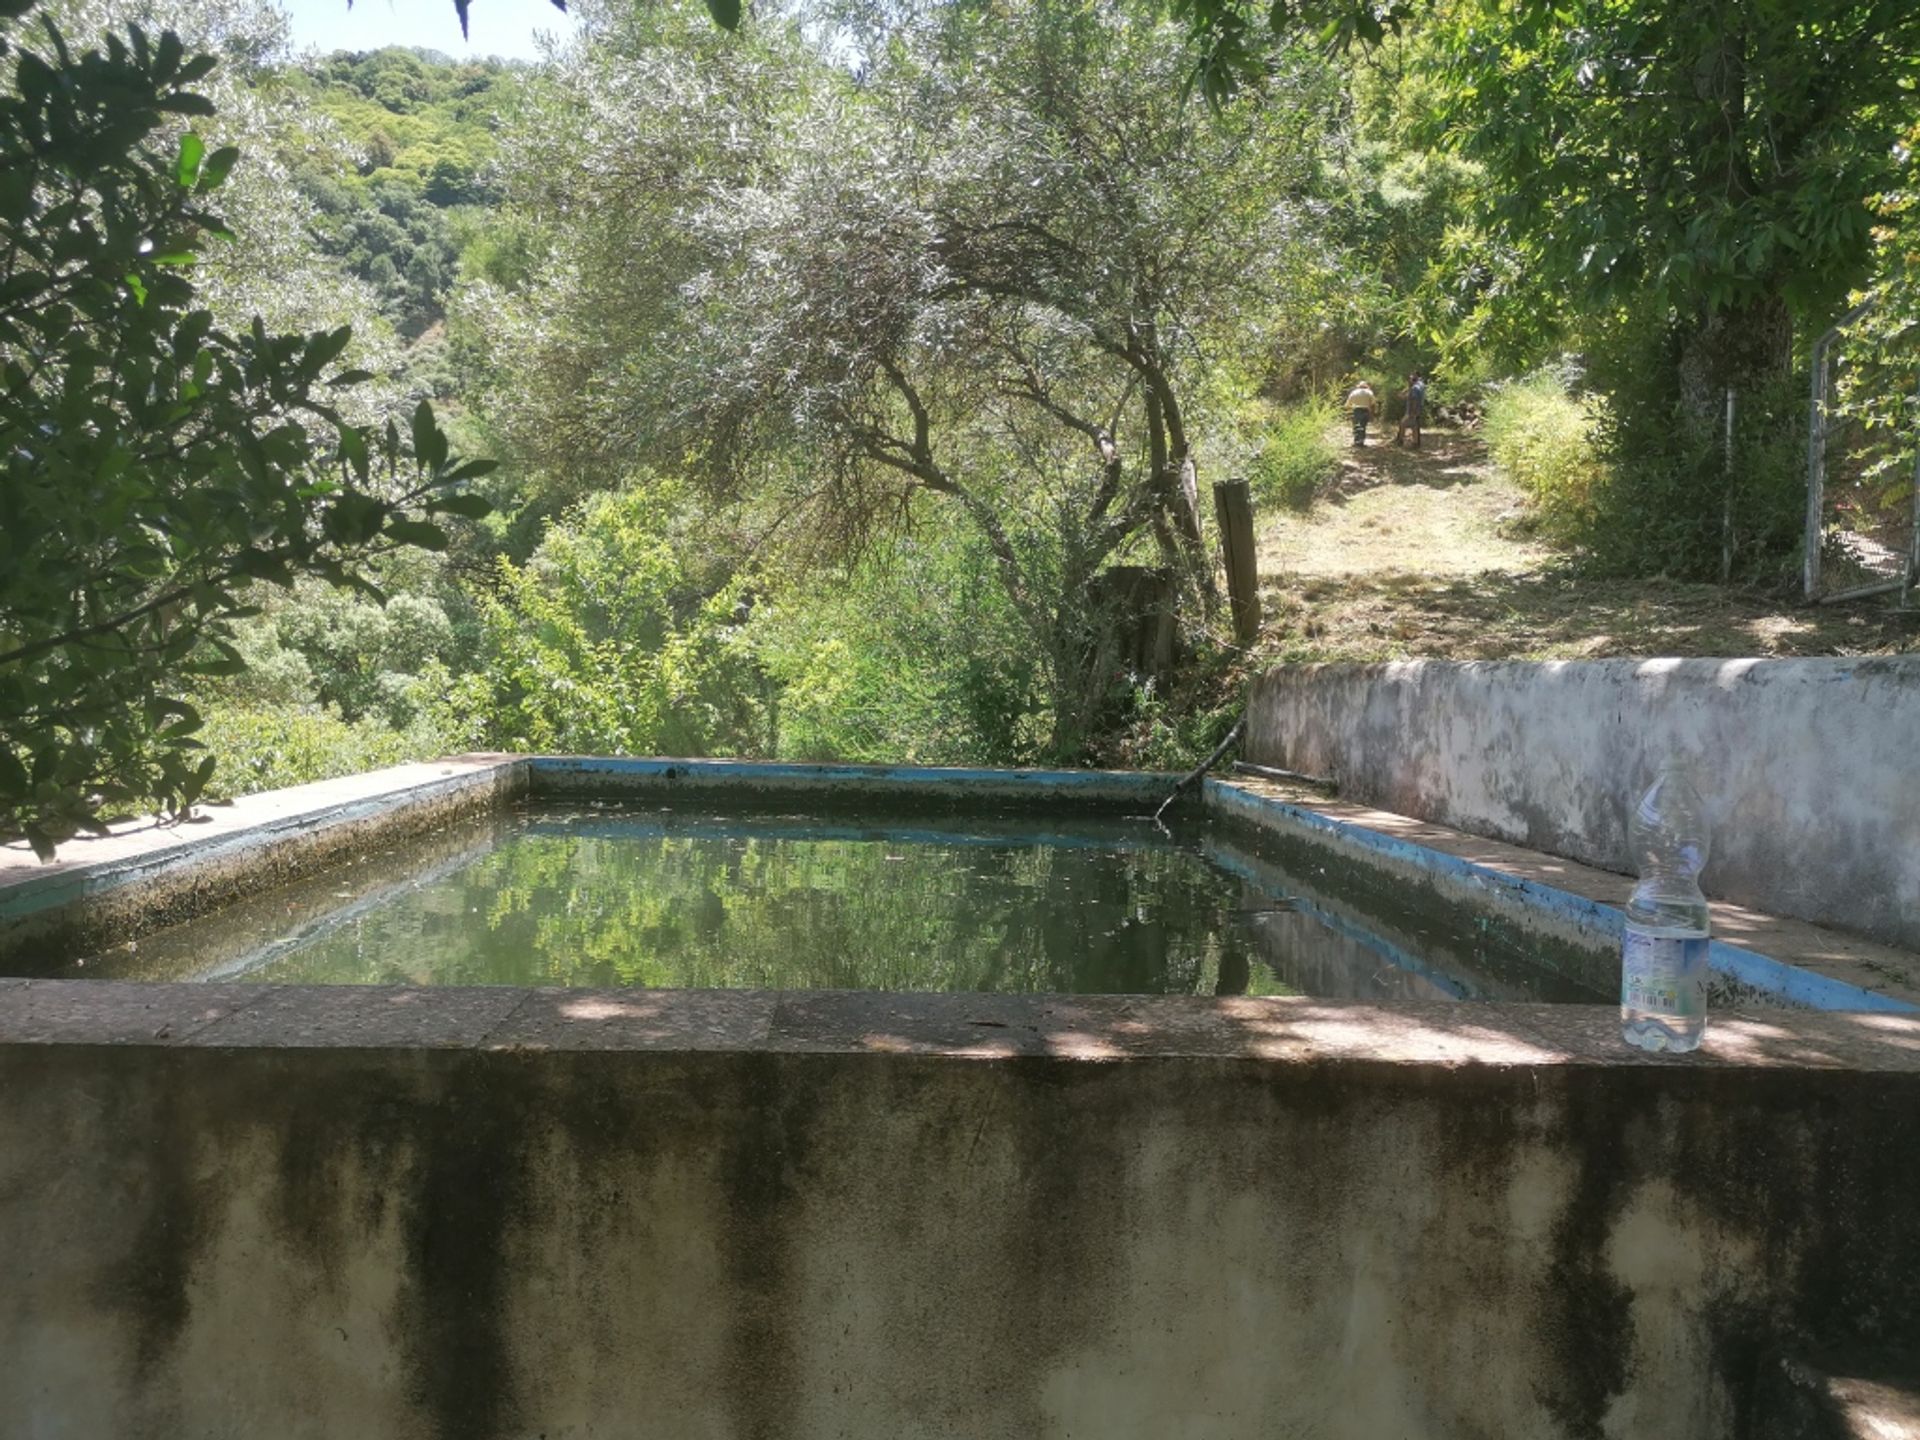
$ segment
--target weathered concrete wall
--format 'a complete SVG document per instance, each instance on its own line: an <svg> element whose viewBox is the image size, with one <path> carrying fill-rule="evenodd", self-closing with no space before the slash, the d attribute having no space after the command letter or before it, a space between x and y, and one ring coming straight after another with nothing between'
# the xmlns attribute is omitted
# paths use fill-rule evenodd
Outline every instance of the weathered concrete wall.
<svg viewBox="0 0 1920 1440"><path fill-rule="evenodd" d="M1704 1059L1658 1063L1623 1051L1611 1010L1536 1006L1382 1008L1314 1001L245 988L0 981L0 1436L622 1438L824 1440L1242 1437L1770 1437L1839 1434L1801 1367L1872 1380L1920 1353L1920 1020L1892 1015L1717 1021Z"/></svg>
<svg viewBox="0 0 1920 1440"><path fill-rule="evenodd" d="M192 822L164 827L146 821L117 827L107 836L80 836L62 845L54 861L42 864L24 844L0 846L0 966L13 973L43 974L59 963L219 909L372 850L421 836L465 817L492 812L526 791L528 763L521 757L486 753L411 764L243 797L227 806L203 808Z"/></svg>
<svg viewBox="0 0 1920 1440"><path fill-rule="evenodd" d="M1286 667L1257 680L1250 699L1248 755L1257 763L1336 777L1346 798L1621 871L1632 869L1625 844L1627 812L1666 755L1690 758L1715 822L1715 846L1705 883L1709 893L1779 913L1853 929L1897 944L1920 948L1920 657L1865 660L1746 660L1451 663L1419 661L1382 665Z"/></svg>

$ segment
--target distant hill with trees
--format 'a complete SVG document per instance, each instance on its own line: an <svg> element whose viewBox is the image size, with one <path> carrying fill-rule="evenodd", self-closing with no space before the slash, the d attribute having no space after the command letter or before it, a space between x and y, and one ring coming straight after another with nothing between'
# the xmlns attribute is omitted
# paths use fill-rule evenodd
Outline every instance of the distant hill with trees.
<svg viewBox="0 0 1920 1440"><path fill-rule="evenodd" d="M391 47L369 52L334 52L309 68L287 68L270 80L304 101L318 141L292 164L293 179L318 212L317 238L322 248L375 288L400 334L415 339L442 321L462 248L481 229L484 210L499 198L493 174L499 117L511 109L528 66L511 61L456 62L440 52Z"/></svg>

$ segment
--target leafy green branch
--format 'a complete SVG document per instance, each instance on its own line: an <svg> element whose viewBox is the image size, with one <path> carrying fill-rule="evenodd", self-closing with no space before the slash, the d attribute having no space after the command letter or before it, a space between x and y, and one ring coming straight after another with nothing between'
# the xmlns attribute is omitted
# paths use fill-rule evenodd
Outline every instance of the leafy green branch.
<svg viewBox="0 0 1920 1440"><path fill-rule="evenodd" d="M243 665L229 627L253 612L246 588L258 580L289 587L303 574L376 594L363 569L378 554L404 546L445 547L441 518L484 515L487 502L463 489L492 463L458 460L425 401L406 429L349 424L337 403L370 375L337 367L352 337L345 327L310 334L226 333L197 301L193 269L207 245L235 243L211 202L238 155L178 126L214 108L194 87L214 66L169 32L154 39L135 25L78 54L50 18L12 30L26 6L0 0L0 57L13 82L0 99L0 841L24 838L44 857L63 839L147 807L183 815L202 794L217 764L195 737L201 719L181 694L195 678L231 674Z"/></svg>

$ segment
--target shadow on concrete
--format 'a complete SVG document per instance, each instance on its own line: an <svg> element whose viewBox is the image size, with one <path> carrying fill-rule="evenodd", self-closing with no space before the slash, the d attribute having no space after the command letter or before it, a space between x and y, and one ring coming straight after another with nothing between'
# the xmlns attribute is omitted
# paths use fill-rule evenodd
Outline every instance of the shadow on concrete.
<svg viewBox="0 0 1920 1440"><path fill-rule="evenodd" d="M534 1050L895 1054L990 1060L1040 1056L1091 1062L1193 1056L1293 1064L1356 1061L1387 1065L1778 1068L1903 1072L1920 1071L1920 1016L1877 1013L1716 1011L1710 1018L1705 1047L1693 1056L1653 1056L1624 1045L1614 1007L1546 1004L1376 1003L1284 997L1086 996L805 991L612 991L489 987L263 986L50 980L0 980L0 1043L171 1047Z"/></svg>
<svg viewBox="0 0 1920 1440"><path fill-rule="evenodd" d="M1087 997L959 995L881 995L787 992L780 997L766 1042L774 1050L844 1049L991 1059L1039 1055L1096 1062L1178 1055L1294 1063L1353 1061L1407 1065L1791 1067L1906 1071L1920 1069L1920 1016L1782 1011L1759 1014L1719 1011L1710 1020L1707 1045L1696 1056L1648 1056L1621 1041L1617 1009L1609 1006L1432 1003L1386 1005L1293 998Z"/></svg>

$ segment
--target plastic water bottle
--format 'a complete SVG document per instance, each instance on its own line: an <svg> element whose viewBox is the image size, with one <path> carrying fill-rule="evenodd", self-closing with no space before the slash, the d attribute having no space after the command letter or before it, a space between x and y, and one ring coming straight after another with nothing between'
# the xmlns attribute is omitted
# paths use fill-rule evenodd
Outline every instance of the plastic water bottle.
<svg viewBox="0 0 1920 1440"><path fill-rule="evenodd" d="M1629 837L1642 876L1629 898L1622 961L1621 1030L1627 1043L1652 1051L1691 1051L1700 1045L1706 1022L1707 955L1710 915L1697 881L1708 857L1711 836L1704 805L1684 765L1669 760L1630 816Z"/></svg>

